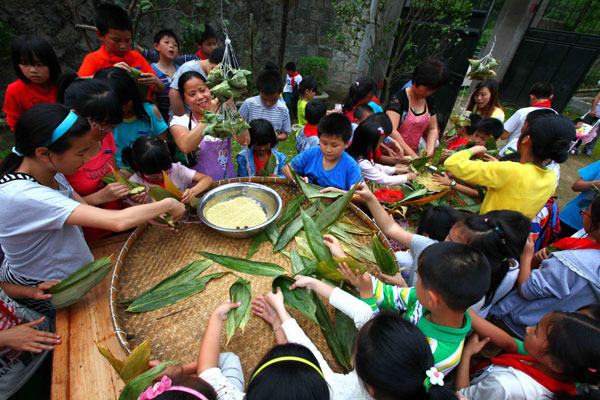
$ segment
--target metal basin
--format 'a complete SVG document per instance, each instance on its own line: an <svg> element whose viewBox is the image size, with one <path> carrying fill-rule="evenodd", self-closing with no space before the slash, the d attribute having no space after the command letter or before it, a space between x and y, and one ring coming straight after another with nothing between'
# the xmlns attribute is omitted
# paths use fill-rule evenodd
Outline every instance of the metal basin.
<svg viewBox="0 0 600 400"><path fill-rule="evenodd" d="M197 207L198 215L202 222L216 231L225 236L235 238L246 238L254 236L264 231L267 226L275 222L282 210L282 201L277 192L263 185L246 182L240 182L223 185L215 188L206 193L201 199ZM267 221L259 225L253 227L242 229L230 229L217 226L211 223L205 218L204 211L219 203L234 199L241 196L251 198L262 208L267 217Z"/></svg>

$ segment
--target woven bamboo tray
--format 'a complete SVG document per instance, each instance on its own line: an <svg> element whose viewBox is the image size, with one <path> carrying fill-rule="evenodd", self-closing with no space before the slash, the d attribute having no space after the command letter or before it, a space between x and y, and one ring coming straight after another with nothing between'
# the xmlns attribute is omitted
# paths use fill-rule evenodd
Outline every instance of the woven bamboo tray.
<svg viewBox="0 0 600 400"><path fill-rule="evenodd" d="M194 252L200 250L245 258L253 239L233 239L222 236L203 224L186 224L177 232L152 225L142 225L133 232L122 249L113 271L110 296L112 319L117 337L127 353L146 339L151 343L151 357L162 361L175 360L186 363L196 360L200 343L209 318L216 306L229 297L229 288L240 276L251 281L253 298L271 290L272 278L238 273L231 273L210 281L201 293L169 306L154 311L141 313L129 313L117 302L134 297L189 263L203 258ZM276 343L270 326L260 318L252 315L244 332L238 330L227 346L224 328L221 337L222 351L231 351L238 355L241 361L246 379L263 355ZM278 192L285 208L288 201L300 192L291 180L272 177L256 177L252 178L239 178L216 182L213 186L244 181L264 184ZM337 371L342 371L333 357L318 326L293 308L290 313L321 352L331 367ZM292 272L290 261L272 250L272 245L268 242L262 244L252 260L273 262ZM388 241L371 219L352 203L345 214L356 223L375 230L387 249L391 248ZM370 246L372 236L354 236L357 241L366 246ZM204 274L225 271L231 271L215 263ZM296 243L292 239L285 250L296 248ZM369 265L369 271L379 271L375 265ZM332 309L324 299L331 314Z"/></svg>

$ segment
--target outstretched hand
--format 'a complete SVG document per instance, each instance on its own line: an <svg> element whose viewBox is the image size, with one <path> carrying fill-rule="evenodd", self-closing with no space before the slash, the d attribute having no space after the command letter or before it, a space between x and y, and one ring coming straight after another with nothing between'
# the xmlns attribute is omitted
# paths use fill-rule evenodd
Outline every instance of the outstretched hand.
<svg viewBox="0 0 600 400"><path fill-rule="evenodd" d="M338 272L347 280L353 285L358 288L361 298L366 299L373 297L373 291L370 274L366 271L363 275L358 268L353 273L349 267L346 262L338 264Z"/></svg>
<svg viewBox="0 0 600 400"><path fill-rule="evenodd" d="M331 235L325 234L327 235L323 235L324 243L329 249L331 253L333 258L347 258L347 256L343 249L339 240L335 237Z"/></svg>
<svg viewBox="0 0 600 400"><path fill-rule="evenodd" d="M486 337L482 341L477 333L473 333L470 338L463 352L463 357L469 357L480 352L490 340L490 337Z"/></svg>
<svg viewBox="0 0 600 400"><path fill-rule="evenodd" d="M55 344L61 344L60 336L50 332L42 331L35 329L34 327L42 322L46 318L43 317L34 321L22 324L0 332L0 342L2 345L18 351L27 351L35 353L40 353L45 350L53 350Z"/></svg>
<svg viewBox="0 0 600 400"><path fill-rule="evenodd" d="M271 307L263 296L258 296L252 303L251 309L253 314L261 318L271 325L275 329L282 324L275 310Z"/></svg>
<svg viewBox="0 0 600 400"><path fill-rule="evenodd" d="M226 320L227 318L228 313L230 310L238 307L241 306L241 302L231 303L230 299L228 299L215 308L213 315L217 317L221 320Z"/></svg>

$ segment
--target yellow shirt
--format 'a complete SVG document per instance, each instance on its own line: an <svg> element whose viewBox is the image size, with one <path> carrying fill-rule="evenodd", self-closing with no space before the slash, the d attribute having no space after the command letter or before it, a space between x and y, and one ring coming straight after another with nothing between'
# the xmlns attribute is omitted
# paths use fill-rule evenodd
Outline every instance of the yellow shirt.
<svg viewBox="0 0 600 400"><path fill-rule="evenodd" d="M505 119L505 114L503 110L499 107L495 107L490 117L496 118L497 119L504 123ZM472 112L476 114L478 109L476 105L475 105Z"/></svg>
<svg viewBox="0 0 600 400"><path fill-rule="evenodd" d="M530 163L524 164L509 161L501 162L484 162L480 160L470 160L472 153L467 149L454 154L445 161L444 165L456 178L489 188L481 207L480 214L484 214L490 211L507 209L521 212L529 218L533 218L541 209L550 197L554 194L557 177L554 171L540 168Z"/></svg>

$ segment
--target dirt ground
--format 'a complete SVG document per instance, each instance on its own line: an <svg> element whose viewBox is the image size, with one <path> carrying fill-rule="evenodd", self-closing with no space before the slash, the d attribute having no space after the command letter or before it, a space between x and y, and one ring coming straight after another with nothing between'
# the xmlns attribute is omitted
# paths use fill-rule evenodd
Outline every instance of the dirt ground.
<svg viewBox="0 0 600 400"><path fill-rule="evenodd" d="M566 204L579 194L571 190L572 184L580 177L577 171L582 168L596 161L597 159L583 155L571 155L566 163L561 164L561 173L559 185L556 191L557 201L560 209L564 208Z"/></svg>

